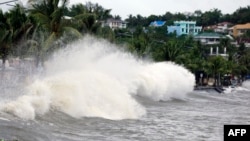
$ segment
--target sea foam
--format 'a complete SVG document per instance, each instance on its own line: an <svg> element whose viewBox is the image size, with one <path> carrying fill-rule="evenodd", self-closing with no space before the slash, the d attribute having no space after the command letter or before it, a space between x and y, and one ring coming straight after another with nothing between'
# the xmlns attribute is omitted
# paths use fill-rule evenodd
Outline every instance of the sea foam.
<svg viewBox="0 0 250 141"><path fill-rule="evenodd" d="M157 63L140 59L116 46L104 40L87 36L81 40L70 45L54 54L45 64L44 73L42 78L32 81L27 87L25 95L19 97L15 100L2 103L0 107L1 111L7 112L24 119L33 119L38 115L42 115L51 110L58 110L76 118L85 117L100 117L114 120L129 119L136 119L146 114L146 109L140 103L136 101L135 96L145 97L155 101L166 100L173 98L183 98L187 93L192 91L195 83L194 75L183 67L170 62L161 62Z"/></svg>

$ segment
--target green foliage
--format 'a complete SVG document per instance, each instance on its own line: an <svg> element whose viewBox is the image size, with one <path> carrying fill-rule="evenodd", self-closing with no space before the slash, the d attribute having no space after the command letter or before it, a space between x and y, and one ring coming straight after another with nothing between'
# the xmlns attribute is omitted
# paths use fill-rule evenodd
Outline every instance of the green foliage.
<svg viewBox="0 0 250 141"><path fill-rule="evenodd" d="M209 58L208 61L208 66L207 66L209 71L206 72L209 74L215 74L213 75L220 73L226 73L227 62L226 59L221 56L213 56Z"/></svg>
<svg viewBox="0 0 250 141"><path fill-rule="evenodd" d="M239 48L239 55L238 60L237 60L240 67L239 69L241 74L245 75L250 73L250 50L245 48L240 50Z"/></svg>
<svg viewBox="0 0 250 141"><path fill-rule="evenodd" d="M203 23L200 23L204 26L213 25L218 23L219 22L222 15L221 11L217 9L213 9L213 10L208 11L202 14L201 17L202 21L201 22Z"/></svg>
<svg viewBox="0 0 250 141"><path fill-rule="evenodd" d="M231 21L229 22L240 24L242 24L250 22L250 17L249 19L250 15L250 6L246 6L248 7L241 7L234 12L231 16Z"/></svg>
<svg viewBox="0 0 250 141"><path fill-rule="evenodd" d="M171 40L170 40L165 43L160 47L156 49L155 50L154 54L153 55L156 60L161 61L176 61L176 56L177 58L182 51L183 45L184 44L180 42L177 40L173 39Z"/></svg>
<svg viewBox="0 0 250 141"><path fill-rule="evenodd" d="M87 13L89 14L80 14L74 17L74 20L78 27L77 28L78 30L83 32L84 33L88 33L92 31L96 20L96 18L95 14L91 14Z"/></svg>
<svg viewBox="0 0 250 141"><path fill-rule="evenodd" d="M88 2L84 4L79 4L68 7L68 0L43 0L34 4L32 9L27 11L22 6L18 5L11 10L5 13L0 10L0 55L4 61L8 55L21 56L36 56L38 62L43 61L45 57L54 51L79 38L84 34L90 34L107 39L111 42L119 44L125 44L129 51L141 57L150 57L157 61L172 61L184 66L193 72L202 71L214 76L220 74L232 73L245 75L250 73L250 52L243 44L238 48L230 44L230 39L226 38L221 38L219 46L222 51L225 46L229 55L228 60L220 56L208 56L210 46L205 46L194 40L192 36L182 36L178 37L174 34L167 34L167 26L172 25L175 20L195 20L199 26L213 25L222 21L228 21L234 23L245 23L250 22L250 6L240 8L232 14L227 14L223 15L220 10L214 9L204 12L197 10L193 14L189 15L181 13L173 13L167 12L162 15L152 15L145 17L138 15L134 16L130 15L125 20L128 24L128 29L118 29L114 30L108 27L101 27L101 22L111 18L120 19L119 15L114 16L110 15L111 9L104 9L102 6ZM157 20L167 21L165 25L161 27L149 27L150 22ZM244 37L250 37L250 33L247 31ZM21 41L25 45L18 45Z"/></svg>
<svg viewBox="0 0 250 141"><path fill-rule="evenodd" d="M113 32L113 30L109 27L103 27L105 28L100 28L98 31L97 35L100 37L104 38L110 41L110 42L114 42L115 40L115 32Z"/></svg>
<svg viewBox="0 0 250 141"><path fill-rule="evenodd" d="M27 17L24 10L20 5L16 5L14 8L7 12L6 13L0 12L0 36L0 41L1 47L0 45L1 56L4 63L9 54L18 54L16 55L20 54L18 53L20 49L20 45L19 43L23 41L28 35L31 31L33 27L31 21L28 16Z"/></svg>

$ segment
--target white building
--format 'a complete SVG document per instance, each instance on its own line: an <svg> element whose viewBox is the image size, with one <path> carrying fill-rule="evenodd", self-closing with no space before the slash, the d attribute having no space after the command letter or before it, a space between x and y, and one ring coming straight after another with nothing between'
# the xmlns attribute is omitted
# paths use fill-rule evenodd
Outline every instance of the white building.
<svg viewBox="0 0 250 141"><path fill-rule="evenodd" d="M196 26L196 21L174 21L174 25L170 26L167 27L168 33L176 33L177 36L184 35L196 35L200 32L201 32L202 27L200 26Z"/></svg>
<svg viewBox="0 0 250 141"><path fill-rule="evenodd" d="M102 27L108 26L109 27L112 29L122 29L127 27L127 23L121 20L113 19L109 19L107 20L102 22Z"/></svg>

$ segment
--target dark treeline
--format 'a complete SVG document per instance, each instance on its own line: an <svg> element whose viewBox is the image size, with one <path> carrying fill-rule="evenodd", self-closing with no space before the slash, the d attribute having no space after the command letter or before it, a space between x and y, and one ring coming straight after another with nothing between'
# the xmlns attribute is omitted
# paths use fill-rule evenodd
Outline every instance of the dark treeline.
<svg viewBox="0 0 250 141"><path fill-rule="evenodd" d="M68 5L68 0L42 0L37 3L33 3L31 8L27 9L19 5L15 5L12 9L5 13L0 10L0 55L3 62L3 68L6 60L11 57L17 57L21 59L27 57L31 57L35 58L36 65L42 64L45 60L53 51L63 47L69 43L78 39L87 34L95 36L99 38L104 38L115 44L125 44L128 51L133 53L142 58L151 58L157 61L171 61L184 66L194 73L202 71L209 77L217 78L226 74L233 74L242 77L250 74L250 51L242 43L239 48L230 43L230 39L221 39L220 44L216 45L222 50L226 46L229 56L227 60L220 56L209 57L209 49L216 46L206 46L197 41L193 40L193 36L184 36L176 37L175 34L167 34L166 26L173 24L173 21L180 20L190 20L197 21L197 25L203 26L212 25L225 21L237 24L250 22L250 6L240 8L231 14L227 14L223 15L219 9L213 9L204 13L197 9L193 14L173 13L167 12L163 15L158 16L154 15L147 17L129 15L126 20L128 27L124 29L112 29L107 26L102 27L102 22L110 18L121 19L119 15L110 15L111 9L106 9L97 4L89 3L72 5L70 8ZM150 21L161 20L167 21L165 25L157 28L149 27ZM243 36L249 37L250 33Z"/></svg>
<svg viewBox="0 0 250 141"><path fill-rule="evenodd" d="M140 15L132 16L134 15L129 15L127 19L124 19L130 24L127 24L131 27L132 26L139 26L137 25L144 26L148 26L152 21L159 20L166 21L167 23L165 24L169 25L173 24L174 21L181 20L189 20L196 21L198 26L203 26L214 25L221 22L228 21L226 22L230 22L233 24L241 24L245 23L250 22L250 6L246 6L248 7L241 7L231 14L222 14L221 10L217 9L213 9L209 11L203 12L201 10L197 10L192 13L176 13L166 12L165 14L161 15L151 15L147 17L144 17Z"/></svg>
<svg viewBox="0 0 250 141"><path fill-rule="evenodd" d="M211 77L217 79L218 84L220 79L224 79L223 82L227 79L222 77L225 75L234 75L244 79L246 75L250 75L250 50L246 48L244 44L240 44L240 48L235 45L231 44L232 40L228 38L222 38L219 44L213 45L202 45L199 41L195 41L192 36L183 36L177 37L173 34L167 34L167 25L172 25L174 21L183 20L189 20L196 21L198 26L206 27L207 26L215 25L221 22L231 22L232 25L237 24L244 24L250 22L250 6L246 7L241 7L231 14L225 14L223 15L219 9L213 9L204 13L199 10L194 11L194 13L174 13L167 12L163 15L158 16L154 15L147 17L143 17L140 15L134 16L130 15L126 20L128 22L128 26L133 37L133 39L130 43L130 47L132 51L138 53L136 54L143 57L150 55L154 60L159 61L172 61L179 64L183 65L194 73L199 76L201 72L206 75L207 78ZM212 47L215 49L218 46L221 53L226 46L228 53L228 59L226 59L221 56L209 56L210 49ZM149 27L150 22L154 21L159 20L166 21L166 24L164 26L155 28L153 27ZM250 38L250 32L246 32L242 37ZM125 30L124 32L129 32ZM122 32L121 30L118 32Z"/></svg>

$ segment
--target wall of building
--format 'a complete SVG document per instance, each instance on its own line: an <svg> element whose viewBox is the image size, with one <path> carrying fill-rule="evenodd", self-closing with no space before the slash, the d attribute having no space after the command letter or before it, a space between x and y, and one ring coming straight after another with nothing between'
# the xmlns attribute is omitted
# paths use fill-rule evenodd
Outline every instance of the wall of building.
<svg viewBox="0 0 250 141"><path fill-rule="evenodd" d="M187 34L196 35L201 31L202 27L198 26L196 26L196 22L194 21L175 21L173 26L168 26L168 33L171 33L176 32L177 36L184 35L189 35Z"/></svg>

